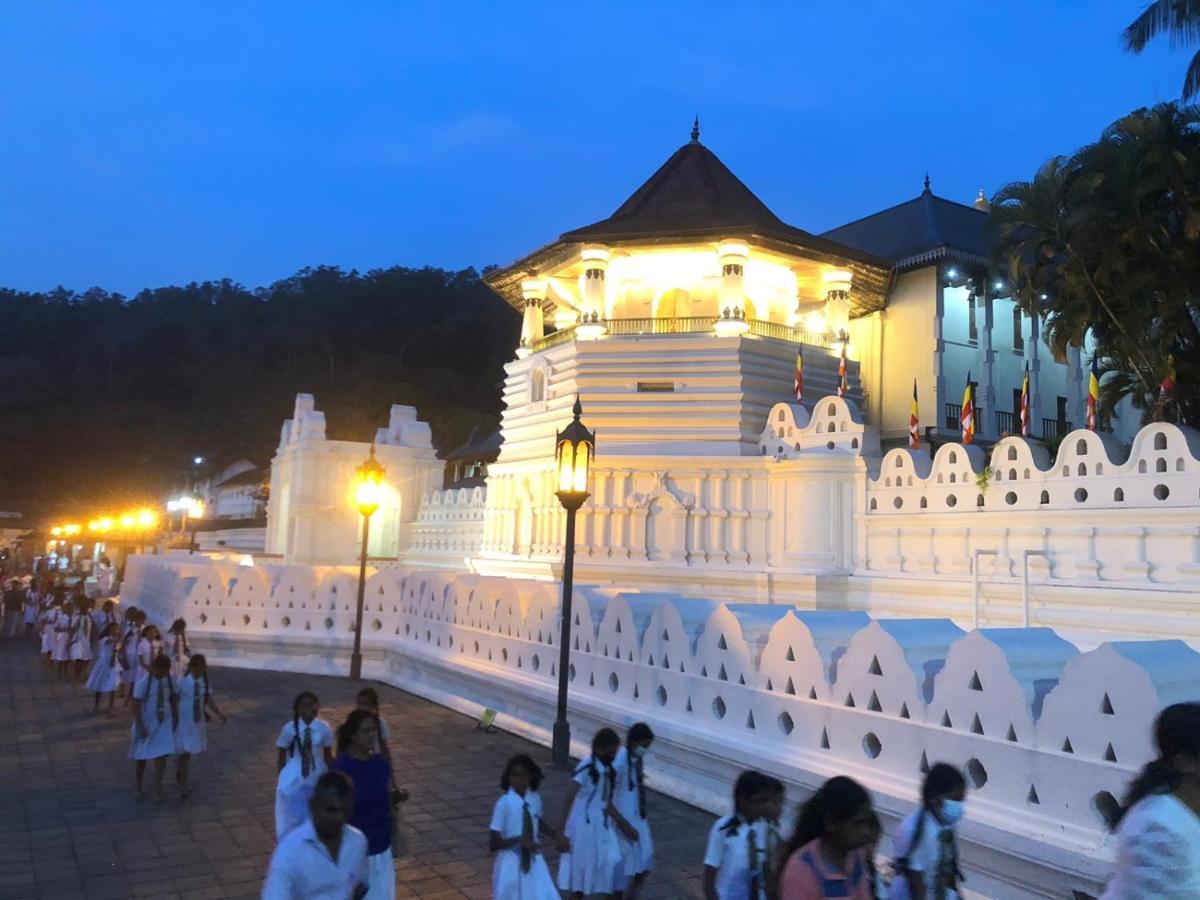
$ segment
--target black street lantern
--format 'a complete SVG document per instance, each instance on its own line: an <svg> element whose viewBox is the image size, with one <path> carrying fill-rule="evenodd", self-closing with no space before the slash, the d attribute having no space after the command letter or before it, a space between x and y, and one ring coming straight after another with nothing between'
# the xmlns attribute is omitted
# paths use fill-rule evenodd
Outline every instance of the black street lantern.
<svg viewBox="0 0 1200 900"><path fill-rule="evenodd" d="M350 677L355 680L361 679L362 659L361 646L367 559L371 517L380 507L386 489L383 480L385 469L375 458L375 447L372 441L367 459L357 467L354 487L355 503L363 520L353 648L351 659Z"/></svg>
<svg viewBox="0 0 1200 900"><path fill-rule="evenodd" d="M553 728L552 745L553 761L558 764L565 764L569 761L570 729L567 719L567 696L569 680L569 662L572 619L573 567L574 562L576 513L589 496L588 485L590 466L595 453L595 433L587 429L581 421L582 406L577 394L573 410L574 419L556 438L557 496L566 511L566 528L563 565L557 707L556 719Z"/></svg>

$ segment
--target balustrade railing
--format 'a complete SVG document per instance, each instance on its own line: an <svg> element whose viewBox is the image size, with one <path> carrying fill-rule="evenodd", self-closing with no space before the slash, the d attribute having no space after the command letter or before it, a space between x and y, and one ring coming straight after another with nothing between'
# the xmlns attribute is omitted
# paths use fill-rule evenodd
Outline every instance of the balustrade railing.
<svg viewBox="0 0 1200 900"><path fill-rule="evenodd" d="M996 429L997 433L1002 435L1006 433L1011 435L1019 433L1019 419L1016 413L1006 411L996 411Z"/></svg>
<svg viewBox="0 0 1200 900"><path fill-rule="evenodd" d="M958 430L961 426L961 421L962 404L946 403L944 414L944 427L948 430Z"/></svg>
<svg viewBox="0 0 1200 900"><path fill-rule="evenodd" d="M697 317L655 318L618 318L605 320L608 335L614 336L701 334L713 332L714 318L707 316ZM831 349L837 344L836 338L827 334L816 334L784 324L762 320L747 320L750 334L771 339ZM532 346L534 352L550 348L574 339L576 327L570 326L547 335L535 341Z"/></svg>
<svg viewBox="0 0 1200 900"><path fill-rule="evenodd" d="M1043 438L1051 440L1060 439L1073 430L1073 425L1071 422L1048 418L1042 418Z"/></svg>

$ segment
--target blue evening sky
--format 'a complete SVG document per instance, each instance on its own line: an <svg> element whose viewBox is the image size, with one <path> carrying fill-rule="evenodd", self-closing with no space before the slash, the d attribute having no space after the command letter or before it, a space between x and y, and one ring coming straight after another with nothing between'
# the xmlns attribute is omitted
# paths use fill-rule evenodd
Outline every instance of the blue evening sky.
<svg viewBox="0 0 1200 900"><path fill-rule="evenodd" d="M605 217L687 138L693 114L700 113L704 140L782 219L816 232L911 198L928 170L936 193L963 202L1030 174L1049 155L1074 150L1127 110L1176 97L1189 54L1158 47L1138 58L1121 52L1118 33L1139 10L1142 0L986 0L826 3L777 0L602 3L430 3L353 0L203 3L39 0L0 7L0 285L29 289L104 287L129 294L147 286L230 277L253 287L319 263L364 269L393 265L464 267L508 262L571 228Z"/></svg>

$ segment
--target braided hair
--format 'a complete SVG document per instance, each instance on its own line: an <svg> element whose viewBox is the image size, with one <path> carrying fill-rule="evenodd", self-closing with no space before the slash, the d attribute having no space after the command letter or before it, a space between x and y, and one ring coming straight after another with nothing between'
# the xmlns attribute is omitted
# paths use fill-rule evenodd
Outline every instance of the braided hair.
<svg viewBox="0 0 1200 900"><path fill-rule="evenodd" d="M303 690L295 698L293 702L293 737L288 749L288 753L289 757L293 757L300 746L300 736L299 727L300 717L299 708L301 703L306 699L311 699L315 705L319 705L319 701L317 695L313 692L309 690Z"/></svg>
<svg viewBox="0 0 1200 900"><path fill-rule="evenodd" d="M189 658L188 673L192 675L193 681L193 721L198 722L202 713L207 716L206 710L210 699L210 689L205 655L197 654ZM203 675L198 678L193 669L202 671ZM203 690L202 695L198 690L201 680L203 684Z"/></svg>

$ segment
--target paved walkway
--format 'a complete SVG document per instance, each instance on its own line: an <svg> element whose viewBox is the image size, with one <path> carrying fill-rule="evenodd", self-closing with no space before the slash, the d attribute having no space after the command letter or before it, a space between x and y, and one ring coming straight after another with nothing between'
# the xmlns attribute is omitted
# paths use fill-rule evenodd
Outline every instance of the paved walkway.
<svg viewBox="0 0 1200 900"><path fill-rule="evenodd" d="M92 699L80 686L47 680L32 643L0 640L0 898L256 898L274 842L275 739L299 689L313 688L324 703L321 715L336 726L352 705L355 687L345 679L231 669L213 669L214 694L230 722L209 724L209 752L193 760L194 797L184 803L172 798L162 805L134 799L132 763L126 759L131 717L125 710L112 719L90 717ZM492 860L487 849L487 826L504 762L513 753L528 752L547 768L549 777L542 791L552 820L557 819L567 775L549 771L548 751L507 733L478 734L468 718L398 690L378 685L400 778L413 795L402 811L408 851L396 862L399 898L489 898ZM660 864L644 895L649 900L701 897L700 876L704 842L713 817L676 801L654 794L650 803Z"/></svg>

